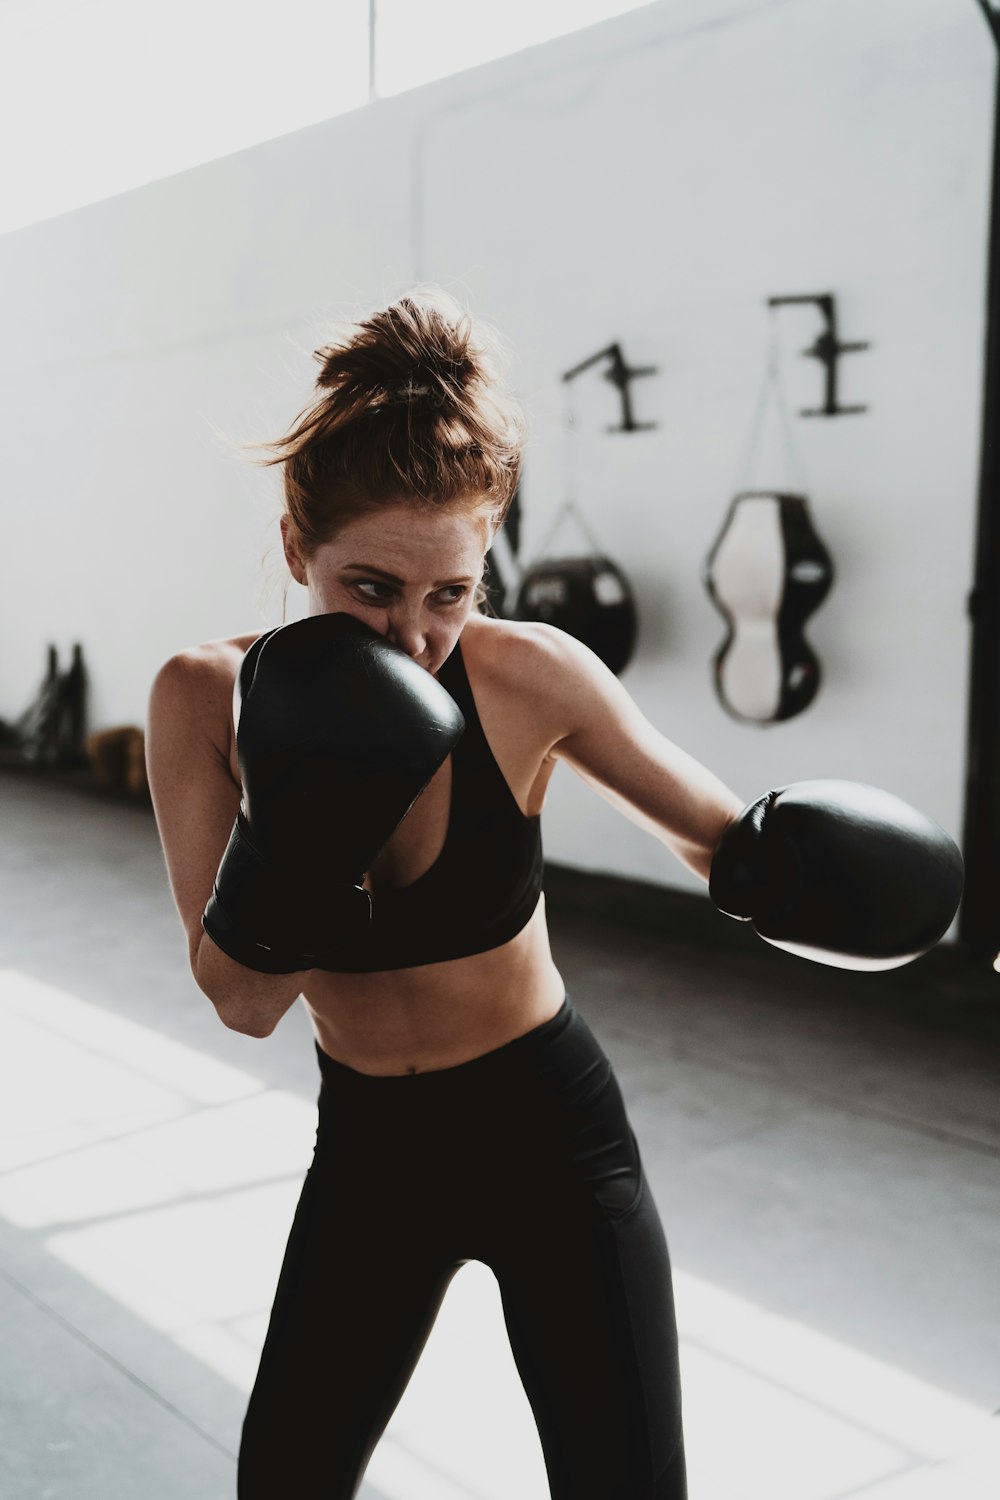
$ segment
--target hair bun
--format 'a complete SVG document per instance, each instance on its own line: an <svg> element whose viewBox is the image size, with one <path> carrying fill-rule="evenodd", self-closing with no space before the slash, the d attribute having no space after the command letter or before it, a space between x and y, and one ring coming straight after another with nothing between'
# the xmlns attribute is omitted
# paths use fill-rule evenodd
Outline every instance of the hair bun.
<svg viewBox="0 0 1000 1500"><path fill-rule="evenodd" d="M282 464L286 517L304 557L310 554L352 516L368 514L379 506L409 503L422 507L489 508L494 526L501 525L518 483L526 424L524 412L502 378L507 355L499 332L463 308L443 288L423 286L359 320L338 323L313 354L320 367L317 399L301 413L284 437L264 446L270 456L263 462Z"/></svg>

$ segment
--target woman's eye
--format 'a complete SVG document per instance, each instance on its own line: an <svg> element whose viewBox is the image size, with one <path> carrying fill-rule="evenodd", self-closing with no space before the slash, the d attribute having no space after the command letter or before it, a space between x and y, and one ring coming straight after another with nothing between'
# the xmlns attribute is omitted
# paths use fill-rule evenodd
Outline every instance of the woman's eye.
<svg viewBox="0 0 1000 1500"><path fill-rule="evenodd" d="M377 580L356 580L354 586L369 603L384 603L394 592L391 586ZM467 591L465 585L452 585L438 591L437 597L443 605L454 605L461 602Z"/></svg>

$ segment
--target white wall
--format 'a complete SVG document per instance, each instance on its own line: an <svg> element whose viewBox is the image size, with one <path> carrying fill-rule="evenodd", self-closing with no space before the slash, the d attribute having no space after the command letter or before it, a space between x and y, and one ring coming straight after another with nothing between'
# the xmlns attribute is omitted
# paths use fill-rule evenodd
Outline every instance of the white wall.
<svg viewBox="0 0 1000 1500"><path fill-rule="evenodd" d="M92 672L91 725L143 721L148 684L159 663L183 644L278 623L278 594L260 611L261 555L277 541L277 475L234 462L226 441L275 437L310 397L324 318L362 314L424 277L445 283L503 329L515 355L511 376L532 420L524 487L528 554L547 531L567 486L562 372L616 339L631 363L661 370L633 387L636 420L657 422L654 432L608 436L618 398L599 374L574 383L576 497L589 523L638 588L641 648L623 680L650 719L749 798L785 781L833 774L891 787L957 834L961 827L976 473L980 426L993 48L973 0L729 0L663 3L0 239L0 428L5 470L0 558L0 716L13 717L36 692L47 642L83 641ZM867 416L794 422L815 520L838 568L834 590L807 630L825 672L820 697L799 719L764 729L734 723L717 703L708 664L725 631L701 584L701 568L731 499L762 371L770 294L835 293L845 340L871 340L870 351L842 359L840 401L869 405ZM680 886L699 885L664 849L563 772L554 782L544 827L549 858ZM779 319L785 386L793 411L819 403L821 367L799 355L821 328L813 310L788 308ZM752 480L762 486L790 481L778 444L768 440Z"/></svg>

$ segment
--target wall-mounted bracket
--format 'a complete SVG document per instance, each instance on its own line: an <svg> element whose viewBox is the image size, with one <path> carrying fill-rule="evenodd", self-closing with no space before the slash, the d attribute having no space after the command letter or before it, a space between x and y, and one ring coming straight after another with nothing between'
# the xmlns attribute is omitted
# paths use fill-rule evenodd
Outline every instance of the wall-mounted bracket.
<svg viewBox="0 0 1000 1500"><path fill-rule="evenodd" d="M603 372L604 378L617 387L621 395L623 418L622 425L605 428L609 432L655 430L657 423L637 423L633 420L629 384L633 378L660 373L657 367L629 367L626 363L619 344L614 343L562 375L562 380L567 383L603 359L610 359L610 367Z"/></svg>
<svg viewBox="0 0 1000 1500"><path fill-rule="evenodd" d="M869 409L865 406L837 406L837 360L842 353L866 350L871 346L868 342L842 342L838 340L835 297L831 294L781 296L769 298L767 305L772 308L789 304L811 303L817 305L824 317L826 326L813 345L801 351L805 356L815 358L824 365L826 373L826 398L823 407L801 410L800 415L809 417L816 416L832 417L842 415L864 413Z"/></svg>

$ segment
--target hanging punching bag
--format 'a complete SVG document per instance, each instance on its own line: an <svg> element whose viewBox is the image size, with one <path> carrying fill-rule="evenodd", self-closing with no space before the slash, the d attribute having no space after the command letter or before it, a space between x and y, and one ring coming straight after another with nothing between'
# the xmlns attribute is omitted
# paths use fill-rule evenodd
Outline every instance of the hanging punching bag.
<svg viewBox="0 0 1000 1500"><path fill-rule="evenodd" d="M715 686L723 706L736 719L763 724L783 721L803 711L815 697L820 681L820 663L802 634L806 619L819 607L831 587L834 572L830 555L813 527L805 496L752 490L735 496L724 526L705 563L704 585L729 627L728 635L714 659Z"/></svg>
<svg viewBox="0 0 1000 1500"><path fill-rule="evenodd" d="M535 620L553 625L585 643L616 675L622 672L633 654L637 632L637 612L631 587L622 571L606 556L595 555L548 559L534 564L524 571L517 594L513 618L522 621Z"/></svg>

